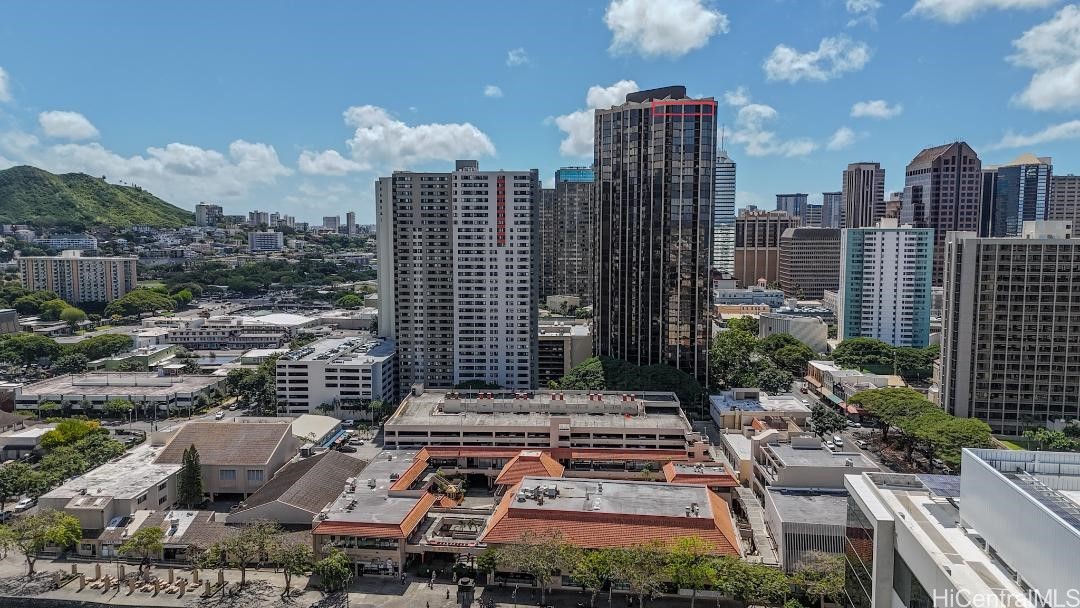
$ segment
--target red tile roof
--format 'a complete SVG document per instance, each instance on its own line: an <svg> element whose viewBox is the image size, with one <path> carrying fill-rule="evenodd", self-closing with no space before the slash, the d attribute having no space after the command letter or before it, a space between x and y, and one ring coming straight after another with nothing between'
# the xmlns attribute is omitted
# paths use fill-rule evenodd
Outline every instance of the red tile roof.
<svg viewBox="0 0 1080 608"><path fill-rule="evenodd" d="M704 474L691 474L678 472L673 463L668 462L663 468L666 482L677 483L703 485L710 487L736 487L740 485L738 479L724 464L707 466Z"/></svg>
<svg viewBox="0 0 1080 608"><path fill-rule="evenodd" d="M436 498L433 494L425 493L419 498L415 504L398 524L339 520L325 520L319 523L311 532L315 535L341 535L368 538L406 538L424 518L428 511L435 502Z"/></svg>
<svg viewBox="0 0 1080 608"><path fill-rule="evenodd" d="M543 452L532 450L522 451L504 466L494 483L502 486L519 484L525 476L549 477L562 477L565 467Z"/></svg>

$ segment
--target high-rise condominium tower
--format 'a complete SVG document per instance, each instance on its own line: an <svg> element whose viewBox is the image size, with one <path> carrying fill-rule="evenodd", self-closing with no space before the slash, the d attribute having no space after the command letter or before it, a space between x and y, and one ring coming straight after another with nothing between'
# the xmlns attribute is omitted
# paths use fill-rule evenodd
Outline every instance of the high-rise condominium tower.
<svg viewBox="0 0 1080 608"><path fill-rule="evenodd" d="M846 215L844 205L843 192L823 192L821 228L844 228Z"/></svg>
<svg viewBox="0 0 1080 608"><path fill-rule="evenodd" d="M357 233L357 229L355 219L355 212L350 211L346 213L346 234L350 236L355 236Z"/></svg>
<svg viewBox="0 0 1080 608"><path fill-rule="evenodd" d="M1080 175L1055 175L1051 177L1051 199L1049 215L1049 219L1055 221L1071 221L1075 227L1080 219Z"/></svg>
<svg viewBox="0 0 1080 608"><path fill-rule="evenodd" d="M905 177L905 188L900 220L915 226L934 229L933 285L940 286L942 279L944 239L948 231L978 231L981 200L982 179L981 160L966 142L956 142L922 150L907 166Z"/></svg>
<svg viewBox="0 0 1080 608"><path fill-rule="evenodd" d="M843 227L850 228L872 227L882 215L885 199L885 172L877 162L861 162L850 164L843 174L843 188L842 193L845 223Z"/></svg>
<svg viewBox="0 0 1080 608"><path fill-rule="evenodd" d="M537 239L540 190L538 171L479 171L476 161L458 161L452 173L396 172L377 181L380 300L380 310L392 310L392 326L380 324L381 329L397 340L399 385L405 388L417 382L440 389L477 380L510 389L534 389L537 375Z"/></svg>
<svg viewBox="0 0 1080 608"><path fill-rule="evenodd" d="M799 218L804 223L806 223L807 215L807 208L808 195L804 193L794 193L790 194L776 194L776 211L786 211L790 216Z"/></svg>
<svg viewBox="0 0 1080 608"><path fill-rule="evenodd" d="M733 275L740 287L752 287L762 280L768 285L776 284L779 280L780 262L780 237L787 229L800 226L801 222L798 217L793 217L784 211L749 211L744 208L736 219L735 236L735 269Z"/></svg>
<svg viewBox="0 0 1080 608"><path fill-rule="evenodd" d="M931 301L931 261L934 230L899 225L895 218L884 218L874 227L843 230L841 241L841 273L838 294L838 338L842 340L858 337L870 337L898 346L924 347L928 344Z"/></svg>
<svg viewBox="0 0 1080 608"><path fill-rule="evenodd" d="M979 235L997 237L1017 236L1022 232L1024 221L1046 221L1049 216L1051 197L1052 160L1048 157L1036 157L1031 154L1024 154L1011 162L1001 165L985 165L982 170L982 184Z"/></svg>
<svg viewBox="0 0 1080 608"><path fill-rule="evenodd" d="M541 298L553 295L571 295L581 297L584 305L592 302L593 274L595 266L592 192L594 176L593 169L585 167L568 167L557 170L555 176L555 187L549 194L546 188L540 216Z"/></svg>
<svg viewBox="0 0 1080 608"><path fill-rule="evenodd" d="M996 433L1019 435L1030 427L1080 417L1080 373L1080 351L1075 347L1080 337L1080 294L1070 285L1080 285L1080 241L1072 239L1068 222L1024 222L1021 235L1011 238L981 238L972 232L952 232L946 237L941 372L941 404L948 412L961 417L973 417L986 421Z"/></svg>
<svg viewBox="0 0 1080 608"><path fill-rule="evenodd" d="M716 135L716 102L712 99L690 99L681 85L627 94L624 104L595 111L594 165L596 172L597 220L596 224L597 264L596 296L594 300L594 336L597 354L620 358L639 365L667 363L706 381L711 328L709 287L714 196Z"/></svg>
<svg viewBox="0 0 1080 608"><path fill-rule="evenodd" d="M731 274L734 270L735 210L736 174L736 164L722 148L717 151L715 173L714 196L715 200L713 222L712 268Z"/></svg>

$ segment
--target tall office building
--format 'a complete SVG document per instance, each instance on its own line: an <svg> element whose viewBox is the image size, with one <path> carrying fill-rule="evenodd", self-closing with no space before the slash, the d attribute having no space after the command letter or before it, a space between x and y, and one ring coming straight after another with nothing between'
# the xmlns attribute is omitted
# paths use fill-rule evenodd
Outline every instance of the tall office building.
<svg viewBox="0 0 1080 608"><path fill-rule="evenodd" d="M1069 221L1077 226L1080 219L1080 176L1071 175L1055 175L1051 177L1051 197L1049 219L1053 221Z"/></svg>
<svg viewBox="0 0 1080 608"><path fill-rule="evenodd" d="M201 202L196 205L195 210L196 225L201 226L211 226L223 221L224 216L222 207L218 205Z"/></svg>
<svg viewBox="0 0 1080 608"><path fill-rule="evenodd" d="M736 170L736 163L729 157L727 152L721 147L717 152L715 171L713 223L712 266L715 270L728 273L734 273L734 263Z"/></svg>
<svg viewBox="0 0 1080 608"><path fill-rule="evenodd" d="M627 94L625 104L595 111L594 160L597 202L596 243L597 276L594 303L594 335L597 354L615 357L640 365L668 363L706 382L711 329L709 289L717 124L715 99L687 99L685 87L675 86Z"/></svg>
<svg viewBox="0 0 1080 608"><path fill-rule="evenodd" d="M786 229L780 236L779 270L779 283L786 296L801 299L822 299L824 290L836 291L840 275L840 260L841 228L829 228L799 227Z"/></svg>
<svg viewBox="0 0 1080 608"><path fill-rule="evenodd" d="M1020 235L1025 221L1044 221L1049 218L1050 212L1052 177L1052 160L1048 157L1036 157L1031 154L1024 154L1011 162L1001 165L987 165L982 168L982 182L980 220L978 232L980 236L1003 237Z"/></svg>
<svg viewBox="0 0 1080 608"><path fill-rule="evenodd" d="M823 205L819 204L814 204L808 203L806 206L805 216L803 218L803 225L809 227L822 227Z"/></svg>
<svg viewBox="0 0 1080 608"><path fill-rule="evenodd" d="M898 346L925 347L929 341L929 321L931 305L931 265L934 235L933 229L902 226L893 218L882 218L876 227L843 230L841 241L841 274L838 295L838 337L842 340L858 337L870 337Z"/></svg>
<svg viewBox="0 0 1080 608"><path fill-rule="evenodd" d="M45 290L55 292L60 299L73 304L88 302L109 302L123 296L137 287L136 257L112 257L82 256L80 251L71 250L62 252L60 256L31 256L18 258L18 262L23 285L27 290Z"/></svg>
<svg viewBox="0 0 1080 608"><path fill-rule="evenodd" d="M940 286L942 281L944 243L945 235L950 231L966 231L977 232L979 228L979 212L981 204L982 174L981 160L966 142L955 143L924 149L908 165L906 169L901 222L918 227L933 229L935 242L932 273L934 286Z"/></svg>
<svg viewBox="0 0 1080 608"><path fill-rule="evenodd" d="M1028 428L1063 419L1076 419L1080 414L1080 349L1075 348L1080 338L1080 293L1069 285L1080 285L1080 242L1071 238L1072 229L1068 222L1024 222L1021 238L978 237L974 232L953 232L946 237L941 372L941 403L947 411L957 416L978 418L988 423L995 432L1018 436Z"/></svg>
<svg viewBox="0 0 1080 608"><path fill-rule="evenodd" d="M851 163L843 173L843 188L842 193L845 223L842 227L851 228L872 227L883 215L885 196L885 172L880 163L872 162Z"/></svg>
<svg viewBox="0 0 1080 608"><path fill-rule="evenodd" d="M335 231L335 232L339 230L340 226L340 216L324 216L322 220L322 224L324 229Z"/></svg>
<svg viewBox="0 0 1080 608"><path fill-rule="evenodd" d="M346 213L346 234L349 236L355 236L357 233L357 228L355 218L355 212L350 211Z"/></svg>
<svg viewBox="0 0 1080 608"><path fill-rule="evenodd" d="M595 263L594 246L592 193L594 173L590 167L566 167L555 171L555 186L550 196L550 201L546 198L542 201L540 217L541 250L541 299L553 295L571 295L581 297L583 304L590 304L594 285L593 276ZM548 196L546 189L543 196Z"/></svg>
<svg viewBox="0 0 1080 608"><path fill-rule="evenodd" d="M821 228L844 228L846 215L845 210L843 192L823 192Z"/></svg>
<svg viewBox="0 0 1080 608"><path fill-rule="evenodd" d="M784 211L793 217L797 217L801 219L803 224L807 223L807 214L808 195L804 193L794 193L790 194L776 194L776 211Z"/></svg>
<svg viewBox="0 0 1080 608"><path fill-rule="evenodd" d="M381 333L390 333L398 345L399 386L405 388L417 383L438 388L479 381L519 390L535 388L537 374L538 224L540 189L538 171L480 171L476 161L458 161L451 173L419 173L400 171L377 181L380 310L392 310L393 325L380 323Z"/></svg>
<svg viewBox="0 0 1080 608"><path fill-rule="evenodd" d="M800 226L800 220L783 211L748 211L744 209L736 219L735 230L735 269L733 273L739 287L752 287L763 279L768 286L779 282L780 255L780 238L786 229Z"/></svg>

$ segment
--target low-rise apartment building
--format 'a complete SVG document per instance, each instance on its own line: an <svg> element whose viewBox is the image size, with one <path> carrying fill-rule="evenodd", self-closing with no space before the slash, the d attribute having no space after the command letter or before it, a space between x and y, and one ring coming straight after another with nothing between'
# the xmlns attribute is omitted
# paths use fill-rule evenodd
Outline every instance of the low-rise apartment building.
<svg viewBox="0 0 1080 608"><path fill-rule="evenodd" d="M279 411L286 414L300 414L311 413L324 404L333 405L333 411L352 417L362 417L371 401L381 401L390 406L396 403L397 394L396 377L396 347L393 339L352 337L348 338L326 338L289 352L278 358L276 366L276 386Z"/></svg>
<svg viewBox="0 0 1080 608"><path fill-rule="evenodd" d="M539 324L538 356L539 362L539 386L548 386L549 382L558 380L576 365L593 355L591 330L587 320L579 320L560 318L540 317Z"/></svg>

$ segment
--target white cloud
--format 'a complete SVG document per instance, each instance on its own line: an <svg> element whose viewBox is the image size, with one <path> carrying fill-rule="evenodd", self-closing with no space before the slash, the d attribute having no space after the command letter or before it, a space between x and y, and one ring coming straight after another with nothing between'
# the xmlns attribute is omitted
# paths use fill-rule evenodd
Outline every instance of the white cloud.
<svg viewBox="0 0 1080 608"><path fill-rule="evenodd" d="M1059 124L1053 125L1035 133L1027 134L1018 134L1010 131L998 142L987 147L990 150L1028 147L1063 140L1080 139L1080 120L1072 120Z"/></svg>
<svg viewBox="0 0 1080 608"><path fill-rule="evenodd" d="M491 98L500 98L503 96L503 92L501 88L495 85L486 85L483 90L484 96Z"/></svg>
<svg viewBox="0 0 1080 608"><path fill-rule="evenodd" d="M634 80L621 80L607 87L596 85L589 88L586 97L587 108L555 117L552 122L567 135L560 144L560 152L566 156L589 157L593 156L594 124L594 109L610 107L624 102L626 94L640 90L637 84Z"/></svg>
<svg viewBox="0 0 1080 608"><path fill-rule="evenodd" d="M846 25L853 27L861 23L865 23L873 27L877 26L876 14L883 4L879 0L846 0L845 4L847 12L854 17Z"/></svg>
<svg viewBox="0 0 1080 608"><path fill-rule="evenodd" d="M274 183L277 177L292 174L291 170L281 164L274 148L267 144L236 140L230 144L227 153L182 143L171 143L163 147L148 147L145 154L126 157L109 150L98 143L81 143L43 144L34 136L20 132L9 132L0 137L0 153L8 164L29 164L55 172L83 172L93 175L105 175L110 180L137 184L169 201L182 205L204 200L224 199L242 197L254 186Z"/></svg>
<svg viewBox="0 0 1080 608"><path fill-rule="evenodd" d="M780 115L773 107L764 104L752 103L750 93L746 87L741 86L736 89L724 93L725 102L731 106L739 108L736 118L734 128L729 138L732 142L743 145L747 154L751 156L803 156L809 154L818 148L818 144L807 138L798 138L787 140L778 139L776 133L766 129L766 124L775 120Z"/></svg>
<svg viewBox="0 0 1080 608"><path fill-rule="evenodd" d="M65 111L47 111L39 114L38 119L40 125L47 137L67 139L75 141L96 138L99 134L97 128L83 115L77 112Z"/></svg>
<svg viewBox="0 0 1080 608"><path fill-rule="evenodd" d="M724 93L724 99L727 104L734 107L740 107L746 105L750 102L749 92L743 85L733 90L729 90Z"/></svg>
<svg viewBox="0 0 1080 608"><path fill-rule="evenodd" d="M11 101L12 97L11 93L9 80L7 72L0 66L0 102L6 102Z"/></svg>
<svg viewBox="0 0 1080 608"><path fill-rule="evenodd" d="M861 69L869 62L871 53L869 48L865 43L854 41L844 35L822 39L817 49L803 53L783 44L777 45L770 55L765 59L763 66L768 80L777 80L795 83L801 80L826 81L836 78L847 72L857 71Z"/></svg>
<svg viewBox="0 0 1080 608"><path fill-rule="evenodd" d="M330 175L339 176L351 172L363 170L361 165L352 160L345 158L336 150L328 150L320 152L303 151L298 160L298 167L301 173L312 175Z"/></svg>
<svg viewBox="0 0 1080 608"><path fill-rule="evenodd" d="M1036 70L1029 84L1016 98L1019 103L1036 110L1057 110L1080 108L1080 5L1073 4L1064 7L1051 19L1028 30L1018 39L1012 42L1018 52L1007 59L1017 66L1030 68Z"/></svg>
<svg viewBox="0 0 1080 608"><path fill-rule="evenodd" d="M527 63L530 61L525 49L521 47L508 51L506 61L506 65L512 67L519 66Z"/></svg>
<svg viewBox="0 0 1080 608"><path fill-rule="evenodd" d="M832 151L842 150L848 148L855 142L856 136L855 132L851 129L847 127L842 127L833 133L826 145L826 149Z"/></svg>
<svg viewBox="0 0 1080 608"><path fill-rule="evenodd" d="M873 100L869 101L861 101L853 104L850 116L857 118L866 118L887 119L895 117L901 114L903 110L903 106L899 103L890 106L885 100Z"/></svg>
<svg viewBox="0 0 1080 608"><path fill-rule="evenodd" d="M487 135L470 123L435 123L410 125L391 116L387 110L373 105L352 106L343 112L345 124L356 129L346 145L350 153L346 156L332 150L318 152L306 151L301 154L298 163L301 171L309 174L340 175L347 172L389 168L404 169L414 164L437 160L447 161L464 158L495 155L495 147Z"/></svg>
<svg viewBox="0 0 1080 608"><path fill-rule="evenodd" d="M1055 4L1060 0L917 0L908 14L951 23L959 23L987 10L1026 9L1049 7Z"/></svg>
<svg viewBox="0 0 1080 608"><path fill-rule="evenodd" d="M704 46L714 34L729 32L729 18L723 13L708 7L703 0L612 0L605 13L604 21L613 34L610 53L635 53L648 57L665 55L677 57Z"/></svg>

